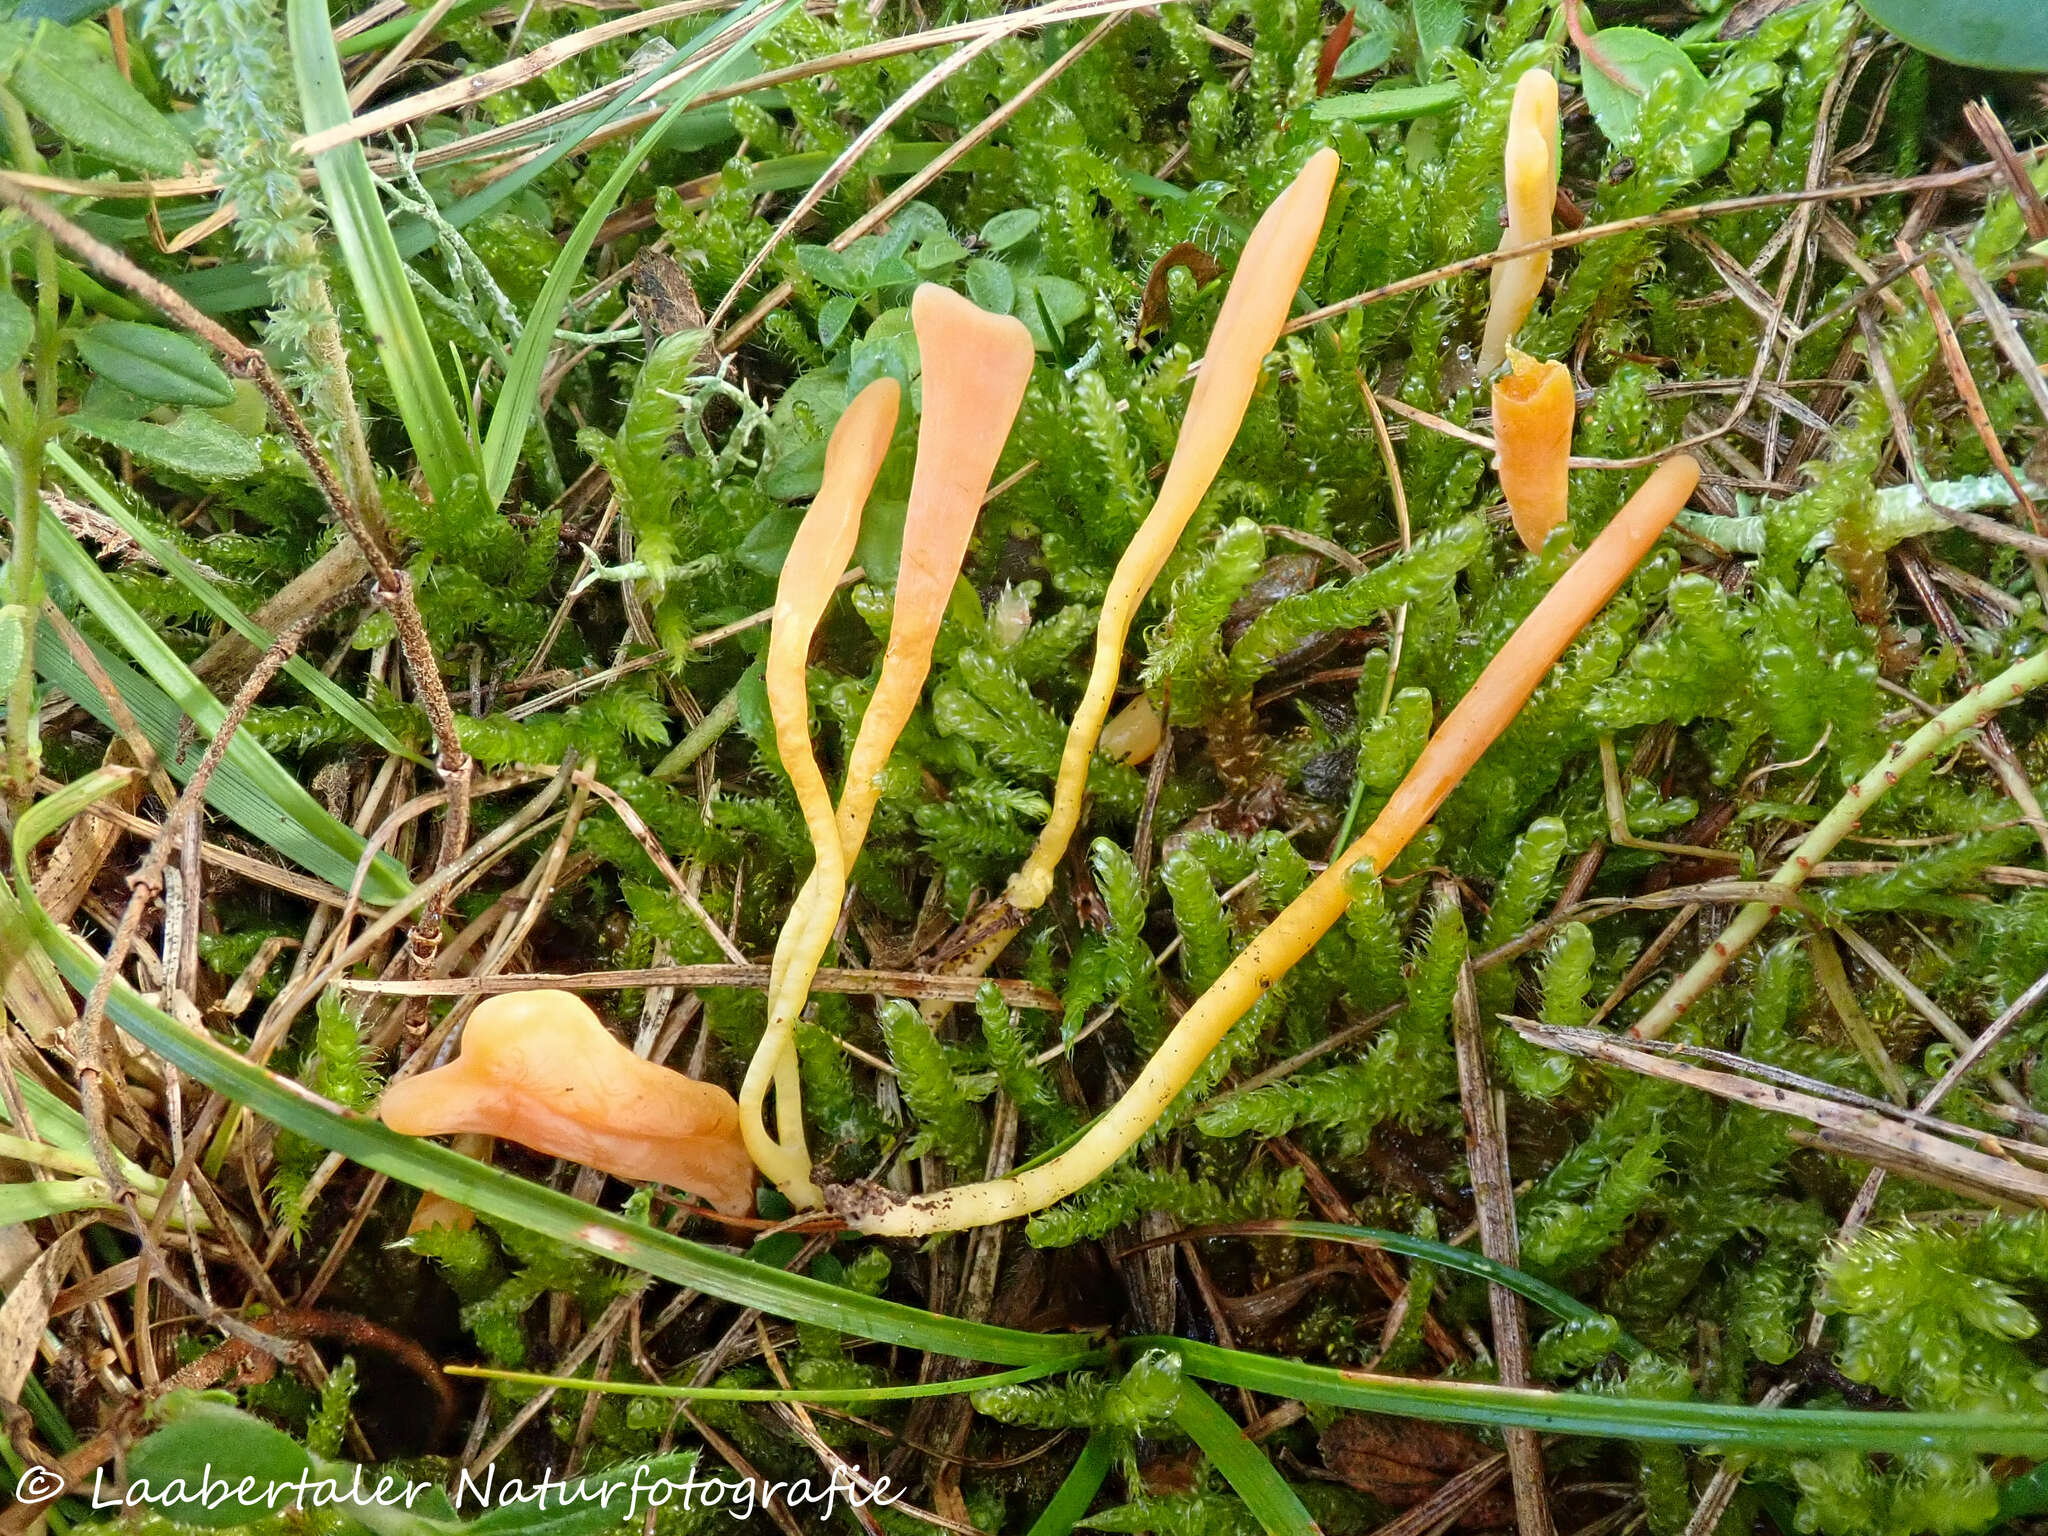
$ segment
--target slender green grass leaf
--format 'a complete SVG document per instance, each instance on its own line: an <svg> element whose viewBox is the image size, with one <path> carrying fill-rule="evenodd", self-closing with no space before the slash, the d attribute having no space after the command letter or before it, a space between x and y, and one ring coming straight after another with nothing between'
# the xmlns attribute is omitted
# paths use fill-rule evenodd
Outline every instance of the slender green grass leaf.
<svg viewBox="0 0 2048 1536"><path fill-rule="evenodd" d="M110 990L109 1015L122 1030L190 1076L307 1140L418 1189L433 1191L487 1217L527 1229L595 1256L771 1315L824 1326L855 1336L998 1365L1078 1364L1094 1358L1094 1343L1086 1336L1032 1333L951 1318L791 1273L679 1237L481 1163L430 1141L400 1135L362 1112L343 1110L162 1013L118 979ZM72 985L82 990L94 985L103 961L75 935L56 926L35 901L28 851L126 779L123 773L100 769L33 805L17 822L13 843L16 891L43 946Z"/></svg>
<svg viewBox="0 0 2048 1536"><path fill-rule="evenodd" d="M1419 1259L1501 1285L1546 1309L1562 1321L1600 1322L1606 1316L1563 1291L1535 1277L1467 1249L1398 1232L1317 1221L1273 1219L1249 1224L1260 1237L1269 1234L1374 1248ZM1646 1352L1640 1343L1623 1333L1619 1346L1631 1356ZM1190 1238L1203 1236L1203 1229L1197 1227L1179 1235ZM1246 1223L1230 1227L1232 1232L1244 1232Z"/></svg>
<svg viewBox="0 0 2048 1536"><path fill-rule="evenodd" d="M1197 1385L1187 1381L1173 1413L1174 1421L1197 1445L1270 1536L1320 1536L1320 1528L1264 1452L1254 1445L1223 1409Z"/></svg>
<svg viewBox="0 0 2048 1536"><path fill-rule="evenodd" d="M457 495L460 481L477 473L477 459L429 339L361 144L352 140L315 157L315 164L342 255L367 317L423 475L435 499L446 504ZM314 132L348 123L352 115L326 8L320 0L287 0L287 26L306 128Z"/></svg>
<svg viewBox="0 0 2048 1536"><path fill-rule="evenodd" d="M1006 1372L897 1386L799 1389L732 1388L686 1385L682 1386L554 1376L474 1366L447 1366L448 1374L514 1383L529 1387L691 1401L823 1403L893 1401L957 1395L1035 1380L1053 1373L1104 1363L1108 1355L1099 1351L1084 1357L1059 1359Z"/></svg>
<svg viewBox="0 0 2048 1536"><path fill-rule="evenodd" d="M1278 1359L1171 1337L1124 1340L1127 1349L1153 1347L1178 1351L1192 1377L1291 1399L1433 1421L1531 1429L1558 1434L1699 1445L1734 1450L1822 1451L1984 1453L2048 1458L2048 1423L2031 1414L1966 1414L1816 1409L1769 1409L1737 1404L1621 1398L1464 1382L1384 1376Z"/></svg>
<svg viewBox="0 0 2048 1536"><path fill-rule="evenodd" d="M1030 1528L1025 1536L1069 1536L1077 1523L1085 1517L1114 1461L1114 1441L1111 1432L1098 1428L1087 1439L1073 1467Z"/></svg>
<svg viewBox="0 0 2048 1536"><path fill-rule="evenodd" d="M259 651L266 650L276 638L250 618L179 547L133 516L112 490L60 446L49 449L50 460L110 519L218 618ZM429 759L407 745L365 705L301 657L288 659L284 671L323 705L381 749L425 767Z"/></svg>
<svg viewBox="0 0 2048 1536"><path fill-rule="evenodd" d="M529 313L513 353L483 445L484 486L492 505L501 501L511 483L538 400L543 370L558 324L596 236L634 175L676 122L704 90L719 84L736 72L757 42L797 8L799 0L781 0L761 15L769 0L749 0L706 38L727 37L741 20L760 15L746 33L720 54L708 57L702 48L693 53L688 67L690 86L632 146L585 209L563 247ZM290 0L296 9L311 4L311 0Z"/></svg>
<svg viewBox="0 0 2048 1536"><path fill-rule="evenodd" d="M44 506L40 524L40 544L47 571L62 580L147 676L139 677L117 659L100 652L125 701L175 777L188 777L199 758L179 736L187 723L209 738L224 718L226 710L146 621L134 611L60 520ZM229 741L221 767L208 785L207 801L271 847L320 878L347 890L365 846L364 839L328 811L248 733L237 732ZM56 636L46 628L36 647L37 669L89 711L111 724L105 700ZM393 858L379 854L363 883L364 900L387 906L411 889L406 872Z"/></svg>

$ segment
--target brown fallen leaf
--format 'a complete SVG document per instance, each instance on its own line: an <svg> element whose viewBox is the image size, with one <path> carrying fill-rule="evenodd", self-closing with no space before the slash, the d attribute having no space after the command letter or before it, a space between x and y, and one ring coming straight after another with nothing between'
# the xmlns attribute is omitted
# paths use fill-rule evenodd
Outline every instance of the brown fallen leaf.
<svg viewBox="0 0 2048 1536"><path fill-rule="evenodd" d="M1392 1509L1407 1509L1430 1497L1448 1478L1488 1461L1495 1453L1478 1439L1448 1426L1362 1414L1347 1414L1334 1421L1321 1435L1320 1448L1325 1465L1347 1484ZM1513 1501L1505 1489L1495 1487L1479 1495L1460 1517L1459 1526L1474 1531L1507 1527L1513 1520Z"/></svg>
<svg viewBox="0 0 2048 1536"><path fill-rule="evenodd" d="M706 318L688 275L670 254L646 247L635 256L626 296L650 345L657 340L686 331L704 329Z"/></svg>
<svg viewBox="0 0 2048 1536"><path fill-rule="evenodd" d="M1154 263L1147 281L1133 335L1133 349L1142 350L1150 345L1151 339L1171 320L1170 275L1177 268L1184 268L1193 275L1198 285L1205 285L1221 275L1221 267L1205 250L1191 242L1183 242L1171 248Z"/></svg>

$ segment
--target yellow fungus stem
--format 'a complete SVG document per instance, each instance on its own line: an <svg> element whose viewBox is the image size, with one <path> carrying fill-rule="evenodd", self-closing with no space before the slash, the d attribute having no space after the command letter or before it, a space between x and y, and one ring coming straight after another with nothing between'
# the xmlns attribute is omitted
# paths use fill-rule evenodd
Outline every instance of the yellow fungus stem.
<svg viewBox="0 0 2048 1536"><path fill-rule="evenodd" d="M1579 631L1619 588L1698 485L1698 462L1682 454L1660 466L1522 623L1439 727L1374 823L1238 955L1209 989L1189 1008L1125 1094L1063 1154L1008 1178L928 1193L900 1203L872 1187L834 1189L832 1205L857 1231L904 1238L982 1226L1030 1214L1083 1188L1134 1147L1181 1091L1229 1028L1333 927L1347 905L1347 876L1360 864L1382 870L1401 851L1510 722Z"/></svg>
<svg viewBox="0 0 2048 1536"><path fill-rule="evenodd" d="M828 864L822 852L791 909L771 973L770 1024L749 1068L742 1099L755 1105L755 1123L769 1082L775 1085L780 1141L761 1166L799 1209L820 1204L804 1144L793 1029L835 925L849 871L866 836L890 753L921 697L939 624L951 596L985 495L1025 391L1035 356L1029 332L1019 321L987 312L947 289L925 284L915 293L910 310L922 361L922 416L890 627L879 679L857 732L836 814L840 858Z"/></svg>
<svg viewBox="0 0 2048 1536"><path fill-rule="evenodd" d="M1110 708L1132 620L1227 456L1258 382L1265 357L1276 342L1317 241L1340 164L1335 151L1319 150L1263 213L1243 251L1202 362L1174 454L1153 507L1119 561L1104 598L1088 682L1065 743L1051 811L1029 857L1009 881L1004 898L1020 912L1042 905L1079 820L1089 764Z"/></svg>
<svg viewBox="0 0 2048 1536"><path fill-rule="evenodd" d="M794 1073L781 1067L795 1058L789 1048L795 1021L830 933L845 882L845 857L832 798L814 754L809 729L807 665L814 633L852 556L864 507L895 430L901 388L887 377L871 383L847 406L829 439L821 487L802 521L780 574L765 669L766 687L778 750L812 838L818 900L792 908L779 940L768 995L768 1023L742 1085L740 1101L742 1133L754 1164L786 1193L817 1199ZM768 1134L762 1109L771 1082L777 1087L778 1135Z"/></svg>
<svg viewBox="0 0 2048 1536"><path fill-rule="evenodd" d="M1498 248L1502 253L1550 237L1558 183L1559 113L1557 82L1549 72L1540 68L1527 71L1519 78L1512 104L1504 158L1507 225ZM1508 347L1534 308L1550 265L1547 251L1496 263L1490 273L1490 303L1478 365L1482 377L1493 373L1505 360Z"/></svg>

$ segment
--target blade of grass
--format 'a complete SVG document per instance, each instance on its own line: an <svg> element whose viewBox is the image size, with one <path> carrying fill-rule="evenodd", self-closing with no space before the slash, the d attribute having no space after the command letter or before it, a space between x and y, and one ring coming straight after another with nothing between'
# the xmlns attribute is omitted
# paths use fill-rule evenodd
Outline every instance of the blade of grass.
<svg viewBox="0 0 2048 1536"><path fill-rule="evenodd" d="M1559 1434L1812 1454L1818 1451L1988 1453L2048 1458L2048 1423L2037 1415L1897 1412L1844 1409L1772 1409L1725 1403L1653 1401L1435 1379L1416 1379L1323 1367L1163 1336L1125 1340L1127 1349L1153 1347L1178 1351L1190 1376L1285 1398L1418 1419L1499 1427L1521 1427Z"/></svg>
<svg viewBox="0 0 2048 1536"><path fill-rule="evenodd" d="M486 1217L521 1227L592 1255L765 1313L950 1357L1008 1366L1077 1364L1094 1358L1094 1341L1082 1336L1037 1334L951 1318L798 1275L676 1236L471 1159L430 1141L403 1136L362 1112L340 1110L296 1082L260 1067L201 1032L187 1029L117 979L111 989L107 1013L122 1030L190 1076L234 1102L317 1145L421 1190L433 1191ZM75 935L55 924L36 902L27 859L32 848L127 779L125 771L97 770L32 806L19 819L12 842L17 893L38 939L70 983L82 991L94 985L102 960Z"/></svg>
<svg viewBox="0 0 2048 1536"><path fill-rule="evenodd" d="M131 606L59 519L45 505L40 519L40 547L47 572L59 578L144 672L147 682L95 643L94 647L116 682L129 679L121 693L172 772L182 779L198 761L179 736L186 721L210 738L226 710L161 637ZM248 732L239 732L230 740L222 767L208 788L207 801L281 854L327 882L348 890L366 843L360 835L333 816ZM45 634L36 647L36 668L78 703L104 719L105 702L55 634ZM362 888L365 901L388 906L411 888L405 870L393 858L379 854Z"/></svg>
<svg viewBox="0 0 2048 1536"><path fill-rule="evenodd" d="M1085 1517L1114 1461L1114 1441L1110 1431L1098 1428L1089 1435L1073 1467L1027 1532L1025 1536L1069 1536L1078 1522Z"/></svg>
<svg viewBox="0 0 2048 1536"><path fill-rule="evenodd" d="M437 502L448 503L462 479L478 473L477 458L429 339L361 144L349 141L314 158L336 239L366 316L427 486ZM304 119L309 132L347 122L352 115L327 11L321 0L287 0L287 26Z"/></svg>
<svg viewBox="0 0 2048 1536"><path fill-rule="evenodd" d="M1174 1424L1189 1436L1240 1498L1268 1536L1320 1536L1320 1528L1270 1460L1208 1394L1192 1382L1185 1382L1173 1414Z"/></svg>
<svg viewBox="0 0 2048 1536"><path fill-rule="evenodd" d="M492 505L501 502L514 474L528 428L538 408L542 377L558 324L596 236L634 176L671 127L707 88L723 81L764 36L797 8L801 0L781 0L761 16L768 0L747 0L691 55L690 84L627 152L584 211L567 239L527 317L511 359L483 444L484 486ZM734 29L753 16L760 16L736 39ZM709 51L723 40L726 45L714 58ZM313 0L291 0L296 7L308 6Z"/></svg>
<svg viewBox="0 0 2048 1536"><path fill-rule="evenodd" d="M1000 1373L887 1387L792 1389L739 1388L623 1382L573 1377L562 1377L474 1366L445 1366L446 1374L509 1382L537 1388L692 1401L819 1404L845 1402L895 1401L955 1395L1040 1379L1046 1375L1082 1367L1101 1365L1108 1357L1105 1351L1096 1351L1084 1356L1060 1359Z"/></svg>
<svg viewBox="0 0 2048 1536"><path fill-rule="evenodd" d="M1272 1219L1182 1229L1140 1246L1196 1240L1209 1236L1286 1236L1378 1249L1419 1259L1506 1287L1566 1321L1599 1322L1606 1316L1547 1282L1467 1249L1391 1231L1317 1221ZM1617 1346L1631 1356L1648 1353L1640 1343L1623 1332Z"/></svg>
<svg viewBox="0 0 2048 1536"><path fill-rule="evenodd" d="M216 616L260 652L269 648L275 637L252 620L179 547L133 516L109 488L59 445L52 445L46 452L51 461L111 520ZM351 725L366 739L387 752L426 767L428 759L405 744L362 703L301 657L295 656L285 663L285 673L308 690L321 704Z"/></svg>

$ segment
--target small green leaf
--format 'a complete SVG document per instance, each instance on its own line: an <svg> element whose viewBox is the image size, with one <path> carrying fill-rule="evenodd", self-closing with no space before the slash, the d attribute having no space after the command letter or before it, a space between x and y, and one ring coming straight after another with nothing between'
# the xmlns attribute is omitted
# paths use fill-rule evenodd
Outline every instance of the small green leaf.
<svg viewBox="0 0 2048 1536"><path fill-rule="evenodd" d="M1463 88L1453 80L1432 85L1377 86L1370 90L1325 97L1312 104L1311 115L1321 121L1350 121L1369 125L1399 122L1451 111L1464 100Z"/></svg>
<svg viewBox="0 0 2048 1536"><path fill-rule="evenodd" d="M66 430L90 436L147 462L203 482L241 480L257 474L263 465L259 443L232 430L202 410L182 410L167 423L77 413L65 420Z"/></svg>
<svg viewBox="0 0 2048 1536"><path fill-rule="evenodd" d="M1417 38L1417 75L1426 80L1438 58L1461 43L1468 21L1461 0L1413 0L1412 9Z"/></svg>
<svg viewBox="0 0 2048 1536"><path fill-rule="evenodd" d="M1056 325L1063 328L1084 316L1089 308L1087 293L1077 284L1064 278L1046 274L1040 274L1031 279L1039 300Z"/></svg>
<svg viewBox="0 0 2048 1536"><path fill-rule="evenodd" d="M826 287L845 294L857 294L866 291L866 284L852 259L846 254L821 245L803 245L796 248L795 255L802 270L815 281Z"/></svg>
<svg viewBox="0 0 2048 1536"><path fill-rule="evenodd" d="M1015 209L996 215L985 224L981 232L982 241L993 250L1001 251L1020 243L1035 231L1040 221L1040 213L1034 209Z"/></svg>
<svg viewBox="0 0 2048 1536"><path fill-rule="evenodd" d="M1600 30L1592 39L1602 59L1624 78L1625 84L1615 80L1589 58L1582 64L1581 81L1588 105L1608 142L1619 145L1634 140L1643 99L1660 76L1673 70L1681 74L1684 105L1690 107L1706 90L1706 80L1683 49L1665 37L1642 28L1617 27Z"/></svg>
<svg viewBox="0 0 2048 1536"><path fill-rule="evenodd" d="M2048 73L2048 26L2044 26L2039 0L1859 0L1870 17L1915 47L1951 62L1987 70L2032 73Z"/></svg>
<svg viewBox="0 0 2048 1536"><path fill-rule="evenodd" d="M154 324L104 320L77 334L74 339L79 355L93 371L136 396L161 403L218 407L231 404L235 397L232 382L200 345L184 335Z"/></svg>
<svg viewBox="0 0 2048 1536"><path fill-rule="evenodd" d="M779 575L803 519L804 509L799 506L777 507L758 521L738 547L735 557L739 564L762 575L772 577Z"/></svg>
<svg viewBox="0 0 2048 1536"><path fill-rule="evenodd" d="M897 498L871 498L863 511L860 531L856 540L855 561L865 570L868 582L893 583L898 572L904 522L907 512L907 501Z"/></svg>
<svg viewBox="0 0 2048 1536"><path fill-rule="evenodd" d="M929 236L921 243L912 259L915 266L921 273L932 273L968 257L968 252L950 233L942 231Z"/></svg>
<svg viewBox="0 0 2048 1536"><path fill-rule="evenodd" d="M849 294L836 294L821 308L818 324L820 344L829 349L834 346L856 313L857 300Z"/></svg>
<svg viewBox="0 0 2048 1536"><path fill-rule="evenodd" d="M0 370L12 370L23 361L33 340L34 326L33 314L27 305L11 288L0 288Z"/></svg>
<svg viewBox="0 0 2048 1536"><path fill-rule="evenodd" d="M189 142L176 123L157 110L92 43L86 34L51 22L36 23L17 19L0 25L0 54L20 55L6 84L25 108L71 146L113 164L162 175L176 175L195 159Z"/></svg>
<svg viewBox="0 0 2048 1536"><path fill-rule="evenodd" d="M987 256L978 256L969 262L965 270L966 284L969 295L978 306L995 314L1010 314L1016 299L1016 284L1010 272L1001 262Z"/></svg>
<svg viewBox="0 0 2048 1536"><path fill-rule="evenodd" d="M1352 39L1341 55L1332 76L1335 80L1348 80L1378 70L1387 64L1392 54L1393 39L1384 33L1370 32Z"/></svg>

